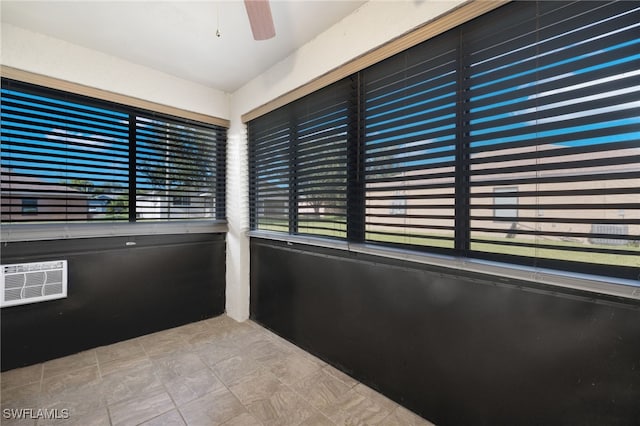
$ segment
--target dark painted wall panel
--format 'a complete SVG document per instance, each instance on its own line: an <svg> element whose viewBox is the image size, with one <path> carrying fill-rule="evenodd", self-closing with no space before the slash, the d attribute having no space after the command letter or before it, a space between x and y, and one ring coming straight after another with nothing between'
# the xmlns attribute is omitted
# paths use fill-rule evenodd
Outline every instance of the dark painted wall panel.
<svg viewBox="0 0 640 426"><path fill-rule="evenodd" d="M5 308L1 311L2 349L2 371L35 363L176 326L222 314L225 306L225 234L193 234L189 235L118 237L53 241L9 243L2 247L2 264L63 259L68 259L68 298ZM126 246L126 242L135 242L136 246Z"/></svg>
<svg viewBox="0 0 640 426"><path fill-rule="evenodd" d="M588 293L501 279L498 284L491 277L336 251L252 239L251 247L251 315L253 319L373 387L439 425L632 425L640 423L640 310L637 303L604 296L596 298Z"/></svg>

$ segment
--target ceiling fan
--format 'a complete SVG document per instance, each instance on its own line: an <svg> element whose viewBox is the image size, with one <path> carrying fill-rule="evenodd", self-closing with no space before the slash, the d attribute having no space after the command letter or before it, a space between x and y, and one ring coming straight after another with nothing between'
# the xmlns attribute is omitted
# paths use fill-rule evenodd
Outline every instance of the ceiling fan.
<svg viewBox="0 0 640 426"><path fill-rule="evenodd" d="M244 0L245 6L250 23L254 39L257 40L266 40L275 36L275 29L270 7L269 0Z"/></svg>

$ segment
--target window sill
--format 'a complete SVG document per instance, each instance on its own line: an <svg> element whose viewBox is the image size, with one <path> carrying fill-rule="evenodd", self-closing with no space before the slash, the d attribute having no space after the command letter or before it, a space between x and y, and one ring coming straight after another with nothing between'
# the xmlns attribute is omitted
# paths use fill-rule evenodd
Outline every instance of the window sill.
<svg viewBox="0 0 640 426"><path fill-rule="evenodd" d="M198 233L220 233L227 232L227 226L226 221L202 220L197 221L153 222L123 223L71 223L43 224L4 224L0 227L2 243L11 242L53 240L81 238L88 238L141 235L181 234Z"/></svg>
<svg viewBox="0 0 640 426"><path fill-rule="evenodd" d="M309 236L291 235L265 231L251 231L247 234L251 237L281 241L293 244L303 244L377 256L406 261L490 275L498 277L522 280L537 283L580 290L626 298L640 300L640 280L628 280L616 278L559 271L542 268L536 268L482 260L434 254L420 253L408 250L382 247L371 244L357 244Z"/></svg>

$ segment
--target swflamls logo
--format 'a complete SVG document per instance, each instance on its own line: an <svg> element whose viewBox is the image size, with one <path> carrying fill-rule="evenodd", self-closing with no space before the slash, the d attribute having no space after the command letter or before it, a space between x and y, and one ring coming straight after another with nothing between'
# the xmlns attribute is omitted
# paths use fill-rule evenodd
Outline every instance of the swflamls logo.
<svg viewBox="0 0 640 426"><path fill-rule="evenodd" d="M50 420L69 419L69 409L43 409L21 408L10 409L9 407L2 410L3 419L46 419Z"/></svg>

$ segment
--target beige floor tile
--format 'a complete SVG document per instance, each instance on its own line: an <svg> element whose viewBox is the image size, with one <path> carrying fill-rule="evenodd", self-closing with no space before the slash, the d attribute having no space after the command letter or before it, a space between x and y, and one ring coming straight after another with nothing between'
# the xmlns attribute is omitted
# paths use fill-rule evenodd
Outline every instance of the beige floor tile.
<svg viewBox="0 0 640 426"><path fill-rule="evenodd" d="M203 345L215 343L224 338L220 335L219 331L212 327L211 329L194 334L189 335L185 335L184 338L186 341L194 350Z"/></svg>
<svg viewBox="0 0 640 426"><path fill-rule="evenodd" d="M241 331L248 330L253 328L248 321L238 322L229 317L225 315L217 318L212 321L215 326L222 329L230 329L236 331Z"/></svg>
<svg viewBox="0 0 640 426"><path fill-rule="evenodd" d="M179 377L171 379L163 383L165 388L169 393L177 405L182 405L208 393L223 389L226 389L224 385L208 368L197 372L189 373Z"/></svg>
<svg viewBox="0 0 640 426"><path fill-rule="evenodd" d="M290 349L267 338L263 339L265 340L254 341L244 348L243 352L249 357L258 361L266 366L272 365L292 353Z"/></svg>
<svg viewBox="0 0 640 426"><path fill-rule="evenodd" d="M282 337L274 333L269 332L269 336L268 334L269 339L285 346L293 348L296 345L294 345L290 342Z"/></svg>
<svg viewBox="0 0 640 426"><path fill-rule="evenodd" d="M130 357L120 358L115 360L102 363L101 361L99 364L100 372L103 378L104 377L115 372L132 369L148 367L152 367L152 363L148 356L144 353L140 355L133 355Z"/></svg>
<svg viewBox="0 0 640 426"><path fill-rule="evenodd" d="M383 395L363 384L359 383L353 389L360 394L364 396L382 408L390 412L394 411L398 406L398 404Z"/></svg>
<svg viewBox="0 0 640 426"><path fill-rule="evenodd" d="M193 353L181 352L180 353L156 355L151 357L151 361L160 379L167 380L183 376L184 375L209 369L197 354Z"/></svg>
<svg viewBox="0 0 640 426"><path fill-rule="evenodd" d="M199 356L207 366L212 367L216 364L239 354L243 351L230 341L221 341L213 343L212 342L202 343L204 342L193 344L193 352Z"/></svg>
<svg viewBox="0 0 640 426"><path fill-rule="evenodd" d="M164 389L152 366L139 367L122 370L103 377L103 382L102 391L105 402L109 405L135 397L153 395Z"/></svg>
<svg viewBox="0 0 640 426"><path fill-rule="evenodd" d="M185 423L180 414L177 410L173 410L166 413L145 422L139 426L184 426Z"/></svg>
<svg viewBox="0 0 640 426"><path fill-rule="evenodd" d="M339 402L333 406L326 408L322 410L325 415L337 425L341 426L372 425L384 425L383 420L391 414L395 407L391 410L377 404L375 402L352 389L341 397Z"/></svg>
<svg viewBox="0 0 640 426"><path fill-rule="evenodd" d="M352 388L360 382L334 367L329 365L324 367L324 371L337 378L338 379L350 388Z"/></svg>
<svg viewBox="0 0 640 426"><path fill-rule="evenodd" d="M407 409L399 405L388 417L384 419L384 426L435 426L434 424L421 417Z"/></svg>
<svg viewBox="0 0 640 426"><path fill-rule="evenodd" d="M138 339L133 339L121 342L110 345L97 348L96 353L98 361L101 364L123 359L131 359L146 355L141 343Z"/></svg>
<svg viewBox="0 0 640 426"><path fill-rule="evenodd" d="M250 319L247 320L243 322L243 323L256 329L261 330L266 330L266 329L258 324L254 321Z"/></svg>
<svg viewBox="0 0 640 426"><path fill-rule="evenodd" d="M233 334L233 333L225 335L221 340L232 344L236 346L241 353L246 354L253 348L264 344L270 342L270 338L262 333L257 331L250 328L245 332L238 334Z"/></svg>
<svg viewBox="0 0 640 426"><path fill-rule="evenodd" d="M198 336L203 336L199 338L202 338L206 335L209 340L214 341L223 338L228 335L233 329L234 325L230 323L218 321L206 320L201 322L201 326L196 329L191 329L189 335L186 337L195 338Z"/></svg>
<svg viewBox="0 0 640 426"><path fill-rule="evenodd" d="M202 321L204 323L214 327L223 328L240 324L244 324L236 321L228 316L224 314L216 317L210 318L206 320Z"/></svg>
<svg viewBox="0 0 640 426"><path fill-rule="evenodd" d="M293 353L282 358L272 361L268 367L269 370L280 380L286 384L292 384L304 378L309 376L318 371L322 368L322 365L314 359L310 357L301 355L298 353Z"/></svg>
<svg viewBox="0 0 640 426"><path fill-rule="evenodd" d="M224 423L223 426L262 426L262 423L257 420L254 416L248 413L244 413Z"/></svg>
<svg viewBox="0 0 640 426"><path fill-rule="evenodd" d="M9 416L5 417L3 416L0 424L3 426L36 426L36 419L29 417L30 416L24 417L15 417L10 414Z"/></svg>
<svg viewBox="0 0 640 426"><path fill-rule="evenodd" d="M285 385L269 372L264 370L258 370L253 374L245 377L241 382L229 387L229 388L244 405L247 405L260 400L265 399L277 392L286 389Z"/></svg>
<svg viewBox="0 0 640 426"><path fill-rule="evenodd" d="M126 425L138 425L176 408L167 392L161 392L154 394L140 396L125 400L109 406L109 412L113 426Z"/></svg>
<svg viewBox="0 0 640 426"><path fill-rule="evenodd" d="M145 351L149 356L172 353L185 352L190 349L189 345L184 339L182 334L177 329L171 329L138 338Z"/></svg>
<svg viewBox="0 0 640 426"><path fill-rule="evenodd" d="M320 410L328 409L335 406L342 401L342 399L351 389L348 385L329 373L324 368L292 385L293 389L295 390L315 407Z"/></svg>
<svg viewBox="0 0 640 426"><path fill-rule="evenodd" d="M250 341L266 337L255 329L240 323L230 324L225 322L216 324L205 320L204 324L209 322L210 326L200 332L189 337L188 342L194 345L212 343L216 343L223 341L233 342L238 347L242 346Z"/></svg>
<svg viewBox="0 0 640 426"><path fill-rule="evenodd" d="M204 321L199 321L193 323L187 324L176 328L175 330L181 334L186 338L202 333L208 333L215 328L211 323Z"/></svg>
<svg viewBox="0 0 640 426"><path fill-rule="evenodd" d="M0 374L1 389L3 390L26 385L38 382L40 382L42 378L43 364L37 364L27 367L14 369Z"/></svg>
<svg viewBox="0 0 640 426"><path fill-rule="evenodd" d="M334 423L321 413L317 413L310 417L301 423L300 422L300 426L335 426L335 423Z"/></svg>
<svg viewBox="0 0 640 426"><path fill-rule="evenodd" d="M285 351L291 354L296 354L302 357L304 357L321 366L324 367L328 365L326 362L317 357L298 346L270 332L269 338L273 341L280 345Z"/></svg>
<svg viewBox="0 0 640 426"><path fill-rule="evenodd" d="M65 386L58 391L54 390L58 388L57 383L42 394L39 405L39 408L50 410L61 413L65 410L69 416L69 424L81 425L86 421L80 420L83 419L100 424L102 422L99 417L92 416L100 412L105 413L106 407L101 394L101 384L100 379L92 380L83 385L78 384L78 378L74 376L73 380L69 379ZM57 421L56 424L61 424L63 421ZM92 370L93 366L89 368L84 370ZM44 422L38 421L39 424Z"/></svg>
<svg viewBox="0 0 640 426"><path fill-rule="evenodd" d="M224 387L223 383L213 373L204 363L197 354L189 353L179 353L175 355L154 357L152 359L155 368L156 374L174 400L176 404L181 405L206 394Z"/></svg>
<svg viewBox="0 0 640 426"><path fill-rule="evenodd" d="M9 408L38 408L41 394L41 384L37 382L26 385L9 388L10 389L0 391L0 406L2 409Z"/></svg>
<svg viewBox="0 0 640 426"><path fill-rule="evenodd" d="M217 338L234 339L252 339L250 338L259 339L265 336L262 333L254 328L243 323L230 324L226 324L215 325L215 334Z"/></svg>
<svg viewBox="0 0 640 426"><path fill-rule="evenodd" d="M45 362L43 366L43 379L45 379L62 374L66 374L86 367L97 366L97 360L95 350L90 350Z"/></svg>
<svg viewBox="0 0 640 426"><path fill-rule="evenodd" d="M74 370L67 373L45 378L42 383L42 398L48 400L52 399L56 400L62 398L73 399L76 397L82 397L86 395L99 395L101 390L101 380L98 367L96 365Z"/></svg>
<svg viewBox="0 0 640 426"><path fill-rule="evenodd" d="M41 408L40 399L40 383L36 382L28 385L15 387L6 390L2 390L1 395L2 401L0 404L0 424L3 426L7 425L10 426L16 425L21 426L33 426L37 423L35 419L31 419L27 412L20 410L36 410ZM5 410L9 410L7 413Z"/></svg>
<svg viewBox="0 0 640 426"><path fill-rule="evenodd" d="M109 426L111 425L108 413L106 407L100 406L85 412L79 412L71 408L66 408L69 410L68 414L68 418L64 418L63 412L63 408L58 408L59 418L47 419L39 419L37 422L37 426L61 425L62 426Z"/></svg>
<svg viewBox="0 0 640 426"><path fill-rule="evenodd" d="M214 372L223 382L227 386L232 386L242 382L245 377L253 374L261 369L262 367L258 362L244 355L237 355L216 364L212 368Z"/></svg>
<svg viewBox="0 0 640 426"><path fill-rule="evenodd" d="M226 389L222 389L217 391L209 393L178 408L189 426L213 426L220 425L246 412L246 410L234 395Z"/></svg>
<svg viewBox="0 0 640 426"><path fill-rule="evenodd" d="M58 411L67 410L70 416L71 417L75 417L93 412L105 407L104 401L99 393L95 392L85 393L73 392L56 395L41 398L39 406L44 409Z"/></svg>
<svg viewBox="0 0 640 426"><path fill-rule="evenodd" d="M292 390L286 388L271 395L267 398L257 401L247 405L247 410L266 426L274 426L278 425L283 426L295 426L299 425L306 420L317 414L313 407Z"/></svg>

